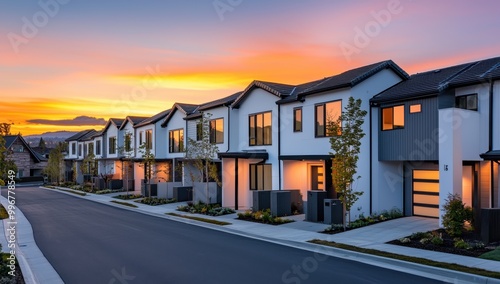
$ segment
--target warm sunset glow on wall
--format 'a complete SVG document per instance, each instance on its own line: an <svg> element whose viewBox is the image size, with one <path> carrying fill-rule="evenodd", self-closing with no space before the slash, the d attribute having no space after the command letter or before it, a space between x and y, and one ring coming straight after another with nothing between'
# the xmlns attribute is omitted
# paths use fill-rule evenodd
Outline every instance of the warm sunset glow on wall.
<svg viewBox="0 0 500 284"><path fill-rule="evenodd" d="M498 2L445 1L431 2L396 0L363 2L333 1L243 1L232 10L221 13L215 9L211 1L152 1L125 3L93 1L61 1L56 10L47 12L37 1L1 1L0 7L0 122L14 123L12 132L26 135L59 130L75 131L103 126L99 123L74 118L85 116L99 121L130 115L150 116L172 106L174 102L200 103L226 96L243 89L254 80L296 84L326 77L366 64L392 59L410 74L423 71L499 55L500 39L493 36L500 22L495 12L500 6ZM33 17L38 13L47 13L47 23L41 23ZM453 4L453 14L448 8Z"/></svg>

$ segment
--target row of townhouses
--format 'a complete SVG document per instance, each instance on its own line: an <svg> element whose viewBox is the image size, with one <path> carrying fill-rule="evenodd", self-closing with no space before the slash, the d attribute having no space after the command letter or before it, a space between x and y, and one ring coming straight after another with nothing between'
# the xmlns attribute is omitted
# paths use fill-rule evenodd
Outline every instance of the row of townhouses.
<svg viewBox="0 0 500 284"><path fill-rule="evenodd" d="M156 158L156 167L165 168L155 178L157 183L192 184L185 171L175 171L182 166L187 138L197 139L197 125L203 113L211 114L210 123L211 141L218 146L219 154L213 159L218 162L222 183L222 206L244 209L252 207L252 192L256 190L299 190L305 203L308 190L324 190L331 199L336 196L332 183L331 170L335 168L330 157L329 133L326 128L327 119L334 119L340 115L349 97L362 100L362 107L368 114L362 127L366 135L363 139L358 164L358 173L361 177L354 186L356 190L365 192L355 204L353 215L378 211L395 207L400 209L407 215L438 217L443 214L441 210L449 193L459 193L466 204L476 208L500 208L498 161L500 154L500 57L415 74L410 76L391 60L381 62L350 70L338 75L299 85L254 81L243 91L221 99L200 105L177 103L170 108L152 117L127 117L123 119L110 119L102 131L86 130L68 139L69 151L66 160L80 165L86 155L93 152L98 162L98 174L110 174L137 189L144 178L144 170L141 166L142 152L140 146L150 149Z"/></svg>

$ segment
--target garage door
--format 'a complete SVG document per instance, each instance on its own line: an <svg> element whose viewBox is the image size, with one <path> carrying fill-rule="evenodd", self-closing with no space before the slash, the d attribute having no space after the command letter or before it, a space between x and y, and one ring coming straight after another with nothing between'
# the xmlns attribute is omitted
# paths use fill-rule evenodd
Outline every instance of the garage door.
<svg viewBox="0 0 500 284"><path fill-rule="evenodd" d="M413 215L419 216L432 217L439 217L439 170L413 170Z"/></svg>

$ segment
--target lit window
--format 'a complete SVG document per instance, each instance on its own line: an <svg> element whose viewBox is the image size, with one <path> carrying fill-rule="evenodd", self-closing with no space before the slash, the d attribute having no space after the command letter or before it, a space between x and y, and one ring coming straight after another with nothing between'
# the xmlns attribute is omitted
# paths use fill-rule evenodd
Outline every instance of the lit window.
<svg viewBox="0 0 500 284"><path fill-rule="evenodd" d="M250 190L272 190L272 166L269 164L250 164Z"/></svg>
<svg viewBox="0 0 500 284"><path fill-rule="evenodd" d="M217 119L211 120L209 125L210 127L210 143L219 144L223 143L224 141L224 125L222 117L221 119Z"/></svg>
<svg viewBox="0 0 500 284"><path fill-rule="evenodd" d="M401 106L396 106L382 109L382 130L388 130L404 128L404 105L399 105Z"/></svg>
<svg viewBox="0 0 500 284"><path fill-rule="evenodd" d="M272 145L272 121L271 112L262 113L249 116L249 145L253 146L260 145Z"/></svg>
<svg viewBox="0 0 500 284"><path fill-rule="evenodd" d="M420 113L421 111L421 104L413 104L415 105L410 105L410 113Z"/></svg>
<svg viewBox="0 0 500 284"><path fill-rule="evenodd" d="M153 135L152 130L146 130L145 135L145 142L146 150L151 150L152 148L152 143Z"/></svg>
<svg viewBox="0 0 500 284"><path fill-rule="evenodd" d="M293 111L293 120L294 118L293 131L296 132L302 132L302 108L295 108Z"/></svg>
<svg viewBox="0 0 500 284"><path fill-rule="evenodd" d="M174 153L183 152L184 150L184 131L183 129L179 129L177 130L173 130L169 131L169 151L170 153Z"/></svg>
<svg viewBox="0 0 500 284"><path fill-rule="evenodd" d="M334 136L328 129L328 123L332 122L336 122L341 114L342 110L342 104L340 100L339 101L329 102L330 103L320 104L315 106L315 137L323 137Z"/></svg>
<svg viewBox="0 0 500 284"><path fill-rule="evenodd" d="M108 153L111 154L116 154L116 136L112 136L114 137L109 137L108 141L109 141L108 149Z"/></svg>

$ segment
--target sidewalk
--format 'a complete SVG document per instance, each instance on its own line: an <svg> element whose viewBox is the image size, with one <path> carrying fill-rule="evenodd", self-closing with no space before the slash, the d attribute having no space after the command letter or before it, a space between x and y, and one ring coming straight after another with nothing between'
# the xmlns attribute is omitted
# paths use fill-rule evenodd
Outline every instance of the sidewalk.
<svg viewBox="0 0 500 284"><path fill-rule="evenodd" d="M138 203L131 200L124 201L112 197L124 193L118 193L103 195L89 194L82 196L53 189L47 189L120 208L200 226L226 232L268 241L326 254L355 260L393 269L414 273L445 281L451 281L455 283L500 283L500 280L493 279L416 264L332 248L320 247L306 242L313 239L317 239L347 244L360 247L379 250L398 254L429 259L442 262L453 263L500 272L500 262L417 249L394 245L384 244L389 241L407 236L415 232L429 231L438 228L438 222L434 219L415 217L407 217L389 221L333 235L318 233L329 226L323 224L304 221L305 215L299 215L287 217L296 221L291 223L275 226L239 220L235 219L237 214L226 215L217 217L181 212L175 209L180 205L186 205L182 202L156 206L151 206ZM231 225L220 226L164 214L173 212L182 215L197 216L231 223ZM137 209L110 202L111 200L122 201L136 205Z"/></svg>

